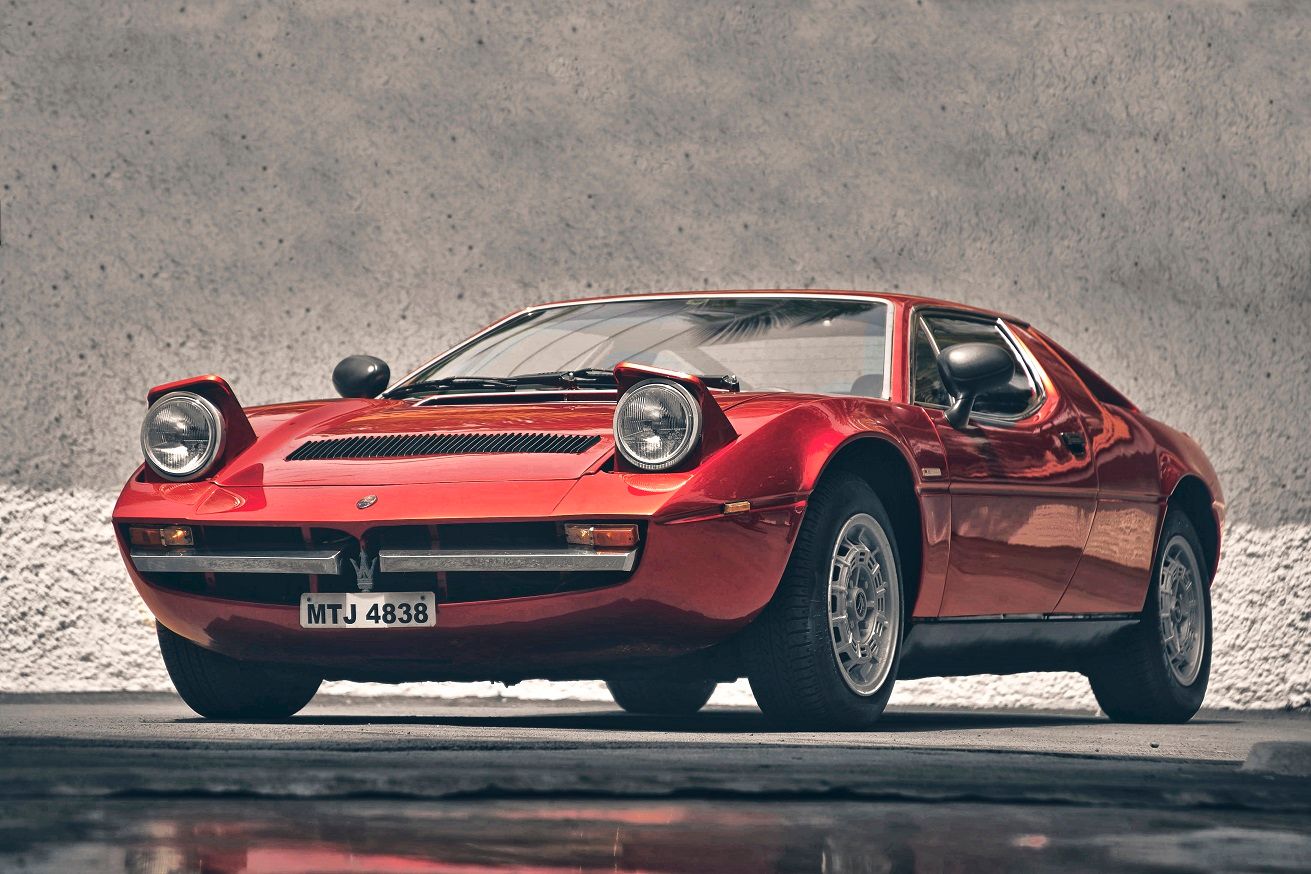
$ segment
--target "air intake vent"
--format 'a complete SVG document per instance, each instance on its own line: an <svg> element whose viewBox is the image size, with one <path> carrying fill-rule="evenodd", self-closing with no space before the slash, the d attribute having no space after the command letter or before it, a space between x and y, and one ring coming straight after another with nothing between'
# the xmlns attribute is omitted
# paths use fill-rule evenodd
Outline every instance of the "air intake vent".
<svg viewBox="0 0 1311 874"><path fill-rule="evenodd" d="M362 436L311 441L300 446L287 457L288 461L315 460L390 458L470 454L526 453L580 454L600 442L599 436L536 433L462 434L428 433L376 436Z"/></svg>

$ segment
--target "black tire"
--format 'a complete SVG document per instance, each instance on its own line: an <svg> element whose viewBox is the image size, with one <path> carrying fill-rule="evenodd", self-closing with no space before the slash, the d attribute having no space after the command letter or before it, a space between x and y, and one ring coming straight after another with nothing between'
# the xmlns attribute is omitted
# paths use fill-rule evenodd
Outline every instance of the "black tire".
<svg viewBox="0 0 1311 874"><path fill-rule="evenodd" d="M1196 530L1185 513L1171 508L1166 516L1152 570L1152 581L1148 591L1141 621L1123 637L1117 639L1088 674L1092 689L1101 708L1113 721L1135 723L1182 723L1190 719L1200 708L1208 685L1212 650L1212 637L1209 569ZM1168 660L1160 615L1160 589L1167 550L1172 544L1177 548L1185 544L1190 548L1198 573L1196 585L1200 594L1203 636L1200 662L1195 679L1186 684L1180 681Z"/></svg>
<svg viewBox="0 0 1311 874"><path fill-rule="evenodd" d="M786 727L822 730L863 729L875 724L882 714L895 684L909 607L891 522L878 496L864 480L852 475L837 473L825 478L812 494L793 552L774 598L744 637L746 672L757 703L769 720ZM845 524L861 513L873 518L882 529L892 558L897 620L886 678L874 689L862 695L849 685L838 658L829 619L829 587L834 551Z"/></svg>
<svg viewBox="0 0 1311 874"><path fill-rule="evenodd" d="M684 681L649 679L607 680L607 686L616 703L624 710L630 713L652 715L690 715L699 711L708 701L717 685L714 680L700 680Z"/></svg>
<svg viewBox="0 0 1311 874"><path fill-rule="evenodd" d="M307 705L319 688L321 680L316 677L238 661L205 649L157 623L157 632L161 653L171 679L179 695L192 710L203 717L221 719L276 720L288 718Z"/></svg>

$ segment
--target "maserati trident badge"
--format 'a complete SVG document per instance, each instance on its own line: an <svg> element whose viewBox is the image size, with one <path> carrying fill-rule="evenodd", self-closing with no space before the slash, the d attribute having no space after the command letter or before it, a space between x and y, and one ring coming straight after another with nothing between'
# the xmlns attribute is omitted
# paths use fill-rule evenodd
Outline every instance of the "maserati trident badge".
<svg viewBox="0 0 1311 874"><path fill-rule="evenodd" d="M363 497L357 501L356 507L362 510L370 507L377 502L377 495L372 494Z"/></svg>
<svg viewBox="0 0 1311 874"><path fill-rule="evenodd" d="M376 570L378 558L369 559L368 554L362 551L359 560L349 559L350 563L355 570L357 587L362 592L371 592L373 587L373 576Z"/></svg>

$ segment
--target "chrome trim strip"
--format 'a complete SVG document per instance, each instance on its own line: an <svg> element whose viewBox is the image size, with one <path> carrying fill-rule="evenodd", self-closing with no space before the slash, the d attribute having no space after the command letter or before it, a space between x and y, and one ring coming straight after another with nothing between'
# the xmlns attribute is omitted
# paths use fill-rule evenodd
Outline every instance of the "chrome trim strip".
<svg viewBox="0 0 1311 874"><path fill-rule="evenodd" d="M137 570L145 572L170 573L196 572L217 573L314 574L323 575L336 575L341 573L341 552L336 550L284 551L260 550L224 551L206 551L189 549L164 552L131 550L130 557Z"/></svg>
<svg viewBox="0 0 1311 874"><path fill-rule="evenodd" d="M1053 623L1076 622L1123 622L1136 621L1142 618L1142 613L1118 613L1040 614L999 614L935 617L913 617L911 621L912 625L935 625L985 623L1031 623L1036 622Z"/></svg>
<svg viewBox="0 0 1311 874"><path fill-rule="evenodd" d="M384 572L441 572L488 571L511 572L549 571L558 572L583 571L632 571L636 564L637 550L599 552L589 548L569 548L565 549L482 549L448 550L383 550L378 553L380 570Z"/></svg>

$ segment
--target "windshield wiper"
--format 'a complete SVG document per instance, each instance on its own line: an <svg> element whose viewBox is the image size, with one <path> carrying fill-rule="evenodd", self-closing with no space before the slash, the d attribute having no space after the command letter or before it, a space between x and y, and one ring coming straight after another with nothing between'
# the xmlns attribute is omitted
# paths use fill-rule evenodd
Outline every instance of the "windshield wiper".
<svg viewBox="0 0 1311 874"><path fill-rule="evenodd" d="M613 386L617 384L612 371L598 368L585 368L571 371L560 371L521 375L503 378L519 385L547 385L568 387L578 385L596 385ZM724 389L734 393L741 390L738 378L732 374L712 375L699 373L696 377L709 387Z"/></svg>
<svg viewBox="0 0 1311 874"><path fill-rule="evenodd" d="M613 371L597 368L584 368L567 371L556 371L512 376L506 378L519 385L541 385L567 387L579 385L614 387L616 383Z"/></svg>
<svg viewBox="0 0 1311 874"><path fill-rule="evenodd" d="M493 389L514 389L515 383L500 378L476 376L456 376L418 382L399 386L383 395L387 398L401 398L426 392L435 392L450 388Z"/></svg>
<svg viewBox="0 0 1311 874"><path fill-rule="evenodd" d="M733 374L715 375L701 374L697 377L708 387L725 389L730 392L741 392L741 387L740 382L737 376Z"/></svg>
<svg viewBox="0 0 1311 874"><path fill-rule="evenodd" d="M617 383L612 371L598 368L584 368L566 371L557 371L501 377L467 376L456 376L418 382L400 386L385 395L389 398L400 398L427 392L434 393L449 389L513 390L527 386L540 386L570 389L577 387L615 387ZM700 379L708 386L736 392L741 390L737 377L730 375L699 375Z"/></svg>
<svg viewBox="0 0 1311 874"><path fill-rule="evenodd" d="M616 383L612 371L594 368L586 368L576 370L517 375L508 377L456 376L422 381L400 386L385 395L389 398L401 398L428 392L436 393L448 389L512 390L525 386L544 386L570 388L576 386L602 386L613 387Z"/></svg>

